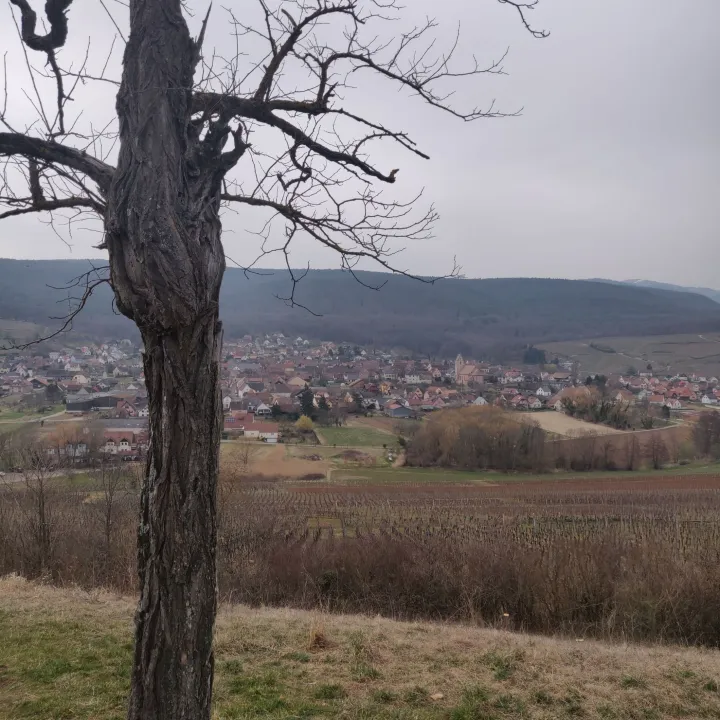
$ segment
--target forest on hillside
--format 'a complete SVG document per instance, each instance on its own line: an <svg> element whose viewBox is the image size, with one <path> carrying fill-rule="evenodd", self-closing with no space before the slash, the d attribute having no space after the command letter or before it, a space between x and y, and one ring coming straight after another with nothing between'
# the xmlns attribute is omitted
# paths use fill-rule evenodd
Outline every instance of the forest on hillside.
<svg viewBox="0 0 720 720"><path fill-rule="evenodd" d="M286 300L293 287L286 271L267 270L247 275L238 269L227 269L222 287L221 312L227 337L283 331L287 335L356 343L370 346L403 348L421 355L437 357L463 353L501 359L520 357L527 344L589 337L650 335L720 330L720 305L701 295L602 282L522 278L496 279L446 279L431 283L384 273L357 272L360 283L351 274L338 270L311 270L297 287L294 298L300 306L290 307ZM0 318L57 327L62 323L57 318L71 311L82 289L72 286L72 281L91 267L88 260L66 261L0 260ZM134 333L133 325L113 309L110 287L101 285L73 325L76 332L111 338Z"/></svg>

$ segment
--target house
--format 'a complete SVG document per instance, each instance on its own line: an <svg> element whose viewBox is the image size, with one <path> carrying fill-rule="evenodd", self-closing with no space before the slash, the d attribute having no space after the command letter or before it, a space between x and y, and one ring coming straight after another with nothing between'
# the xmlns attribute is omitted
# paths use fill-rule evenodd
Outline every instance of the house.
<svg viewBox="0 0 720 720"><path fill-rule="evenodd" d="M123 455L128 456L139 455L147 450L148 445L147 436L147 432L144 428L135 426L130 426L126 427L107 427L104 431L104 445L99 449L104 453L114 455ZM121 425L123 421L112 421L113 425Z"/></svg>
<svg viewBox="0 0 720 720"><path fill-rule="evenodd" d="M279 424L265 421L260 422L256 421L245 425L244 435L248 438L260 439L270 443L277 443L279 436Z"/></svg>
<svg viewBox="0 0 720 720"><path fill-rule="evenodd" d="M307 385L307 381L299 376L294 376L287 380L286 384L293 390L302 389Z"/></svg>
<svg viewBox="0 0 720 720"><path fill-rule="evenodd" d="M229 395L227 395L222 398L223 412L228 412L230 409L232 401L232 397Z"/></svg>
<svg viewBox="0 0 720 720"><path fill-rule="evenodd" d="M548 388L544 387L539 387L535 393L536 397L541 398L547 398L552 396L551 392Z"/></svg>
<svg viewBox="0 0 720 720"><path fill-rule="evenodd" d="M116 455L122 453L127 454L131 452L132 448L130 440L127 437L123 437L118 440L111 438L106 439L105 444L101 447L101 452L108 454Z"/></svg>
<svg viewBox="0 0 720 720"><path fill-rule="evenodd" d="M478 406L488 406L488 402L484 397L480 396L479 396L474 400L473 405Z"/></svg>
<svg viewBox="0 0 720 720"><path fill-rule="evenodd" d="M408 408L402 405L392 404L392 406L386 406L384 411L387 416L394 418L409 418L413 416L413 412Z"/></svg>
<svg viewBox="0 0 720 720"><path fill-rule="evenodd" d="M670 398L664 403L664 407L667 407L672 410L681 410L683 406L678 399L674 399Z"/></svg>
<svg viewBox="0 0 720 720"><path fill-rule="evenodd" d="M657 405L661 405L661 406L665 404L665 399L664 395L654 394L650 395L648 400L649 404Z"/></svg>
<svg viewBox="0 0 720 720"><path fill-rule="evenodd" d="M633 393L625 389L620 389L613 397L614 400L619 403L629 403L634 404L635 400Z"/></svg>
<svg viewBox="0 0 720 720"><path fill-rule="evenodd" d="M508 370L500 379L501 384L518 384L523 382L524 377L521 371L515 370Z"/></svg>
<svg viewBox="0 0 720 720"><path fill-rule="evenodd" d="M718 404L718 400L716 397L705 394L706 395L703 395L701 399L701 403L704 405L714 405Z"/></svg>
<svg viewBox="0 0 720 720"><path fill-rule="evenodd" d="M116 408L118 412L121 416L125 416L133 418L137 416L137 411L134 405L127 400L120 400L117 404Z"/></svg>
<svg viewBox="0 0 720 720"><path fill-rule="evenodd" d="M536 396L530 396L527 400L528 408L532 410L537 410L543 407L542 401Z"/></svg>

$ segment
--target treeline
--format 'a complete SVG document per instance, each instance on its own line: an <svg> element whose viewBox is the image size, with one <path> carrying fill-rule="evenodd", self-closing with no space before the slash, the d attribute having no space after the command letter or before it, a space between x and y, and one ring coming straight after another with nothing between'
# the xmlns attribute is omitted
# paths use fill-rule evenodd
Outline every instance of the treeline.
<svg viewBox="0 0 720 720"><path fill-rule="evenodd" d="M590 471L595 470L635 470L643 467L659 469L668 463L675 464L688 461L696 456L720 456L720 413L708 413L713 419L701 421L690 439L685 428L677 427L637 433L633 432L610 435L601 435L590 430L576 437L559 439L550 435L532 421L522 422L517 416L494 407L473 407L438 412L412 431L410 437L403 438L408 465L420 467L436 466L469 470L498 470L502 472L546 472L554 470Z"/></svg>
<svg viewBox="0 0 720 720"><path fill-rule="evenodd" d="M406 459L408 464L423 467L432 466L453 467L467 469L496 469L504 472L530 470L541 473L545 468L547 433L534 424L518 422L502 409L490 407L473 407L455 410L445 410L430 417L428 421L418 426L413 436L406 440Z"/></svg>
<svg viewBox="0 0 720 720"><path fill-rule="evenodd" d="M647 411L628 402L609 397L605 390L606 376L597 376L595 380L587 379L585 386L567 389L561 402L565 413L570 416L591 423L605 425L619 430L638 429L652 429L656 419L651 417Z"/></svg>

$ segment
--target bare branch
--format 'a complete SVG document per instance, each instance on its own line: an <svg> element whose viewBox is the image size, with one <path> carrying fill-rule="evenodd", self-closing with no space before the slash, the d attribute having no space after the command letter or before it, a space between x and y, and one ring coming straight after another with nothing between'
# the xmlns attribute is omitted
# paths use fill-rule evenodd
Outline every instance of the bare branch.
<svg viewBox="0 0 720 720"><path fill-rule="evenodd" d="M219 114L245 118L254 120L278 129L291 138L297 144L303 145L328 160L357 168L365 174L388 183L394 183L396 171L387 174L383 173L361 159L349 153L336 150L319 142L288 121L272 113L267 105L243 98L231 97L209 93L196 93L193 97L193 111Z"/></svg>
<svg viewBox="0 0 720 720"><path fill-rule="evenodd" d="M24 43L33 50L47 53L51 53L65 44L68 30L66 12L74 0L47 0L45 7L46 16L50 26L49 32L44 35L37 35L35 32L37 17L27 0L9 0L12 4L20 9L22 21L22 38Z"/></svg>
<svg viewBox="0 0 720 720"><path fill-rule="evenodd" d="M298 24L286 10L282 9L283 13L290 21L293 28L280 48L276 46L269 26L269 13L264 2L262 4L265 12L269 38L273 47L273 56L254 95L254 101L260 101L268 98L276 75L282 64L295 47L305 30L310 27L318 20L324 16L335 14L346 15L352 17L356 14L356 3L352 1L336 5L319 3L319 8L305 17Z"/></svg>
<svg viewBox="0 0 720 720"><path fill-rule="evenodd" d="M60 328L47 335L27 343L17 345L13 344L3 347L4 350L23 350L56 337L72 329L74 319L78 316L86 305L96 288L104 284L110 284L110 278L104 273L109 269L106 265L99 267L94 267L90 270L78 276L65 286L52 289L69 290L73 288L82 288L82 295L78 298L68 297L60 302L72 301L77 303L67 315L50 318L54 320L62 320L63 323Z"/></svg>
<svg viewBox="0 0 720 720"><path fill-rule="evenodd" d="M34 202L30 199L30 203L25 207L17 208L0 213L0 220L6 218L25 214L50 211L61 209L85 207L96 211L99 213L103 213L103 208L98 206L91 199L79 197L69 197L52 200L43 199L39 202Z"/></svg>
<svg viewBox="0 0 720 720"><path fill-rule="evenodd" d="M0 133L0 157L6 157L19 156L47 163L56 163L86 175L95 182L103 193L107 191L112 180L114 168L82 151L50 140L46 140L16 133Z"/></svg>
<svg viewBox="0 0 720 720"><path fill-rule="evenodd" d="M21 15L21 37L24 44L29 48L46 54L48 64L51 68L56 79L57 93L57 117L58 131L54 133L54 124L48 128L51 136L65 135L64 114L64 104L67 99L63 83L63 76L56 59L55 50L63 47L67 38L68 29L66 13L73 0L47 0L45 7L45 14L51 29L44 35L37 35L35 31L36 27L37 17L27 0L9 0L12 4L19 8Z"/></svg>
<svg viewBox="0 0 720 720"><path fill-rule="evenodd" d="M525 2L522 2L518 0L497 0L501 4L509 5L516 8L524 26L535 38L540 39L548 37L550 33L546 30L538 31L532 28L528 21L525 13L534 10L540 0L529 0Z"/></svg>

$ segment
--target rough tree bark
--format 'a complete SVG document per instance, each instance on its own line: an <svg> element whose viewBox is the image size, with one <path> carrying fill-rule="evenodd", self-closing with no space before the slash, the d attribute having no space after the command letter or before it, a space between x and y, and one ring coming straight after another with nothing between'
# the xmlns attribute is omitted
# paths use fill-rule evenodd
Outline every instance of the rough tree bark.
<svg viewBox="0 0 720 720"><path fill-rule="evenodd" d="M197 156L190 125L193 75L199 55L187 28L179 0L132 0L131 29L125 52L122 84L116 100L121 142L117 168L109 191L106 235L111 277L119 309L138 325L143 338L145 379L149 398L151 443L141 501L138 559L141 599L137 612L132 684L128 718L132 720L159 718L198 720L209 717L213 677L212 635L216 611L215 510L221 424L220 374L221 328L218 299L225 263L220 234L220 175L214 157L211 170Z"/></svg>

